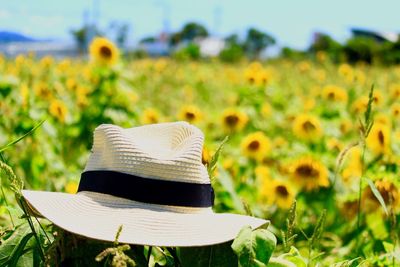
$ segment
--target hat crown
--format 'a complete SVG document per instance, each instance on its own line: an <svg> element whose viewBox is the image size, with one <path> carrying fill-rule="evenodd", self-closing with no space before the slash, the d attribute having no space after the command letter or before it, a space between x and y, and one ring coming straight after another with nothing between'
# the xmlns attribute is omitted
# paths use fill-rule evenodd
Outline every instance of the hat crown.
<svg viewBox="0 0 400 267"><path fill-rule="evenodd" d="M204 184L211 183L206 169L201 160L204 137L201 131L197 128L185 122L174 122L172 123L165 123L148 125L126 129L110 124L103 124L96 128L94 134L94 141L91 154L84 171L105 170L114 171L142 177L162 180Z"/></svg>

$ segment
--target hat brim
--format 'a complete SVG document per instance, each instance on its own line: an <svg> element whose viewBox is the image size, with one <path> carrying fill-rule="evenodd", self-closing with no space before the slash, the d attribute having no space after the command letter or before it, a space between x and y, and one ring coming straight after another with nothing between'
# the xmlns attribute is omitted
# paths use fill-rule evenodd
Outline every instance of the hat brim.
<svg viewBox="0 0 400 267"><path fill-rule="evenodd" d="M254 229L265 225L268 221L261 219L243 215L219 213L213 213L211 209L207 212L192 213L178 212L157 207L159 205L152 205L119 198L107 195L89 192L81 192L77 194L23 190L22 194L31 206L42 215L56 225L70 232L93 239L108 241L114 241L119 227L123 225L118 241L122 243L157 246L178 247L203 246L217 244L233 240L243 226L249 225Z"/></svg>

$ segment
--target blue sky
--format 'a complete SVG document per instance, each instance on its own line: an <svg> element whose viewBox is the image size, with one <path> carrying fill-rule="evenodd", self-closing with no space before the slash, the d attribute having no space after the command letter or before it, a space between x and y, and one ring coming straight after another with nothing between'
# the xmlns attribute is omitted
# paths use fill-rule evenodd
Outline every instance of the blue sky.
<svg viewBox="0 0 400 267"><path fill-rule="evenodd" d="M268 32L275 36L281 46L286 45L297 48L304 48L308 46L314 31L322 31L330 34L339 41L345 40L349 35L349 27L359 27L382 31L395 32L400 32L400 18L398 14L400 7L400 0L337 0L333 1L313 0L248 0L244 1L234 0L203 0L199 1L169 0L71 0L1 0L0 9L0 30L11 30L20 32L40 38L52 38L64 40L71 39L70 30L79 27L83 24L84 10L89 10L90 18L93 18L93 9L94 3L98 2L98 22L101 28L106 28L112 20L124 21L130 24L130 41L135 41L145 36L159 33L163 28L167 19L170 31L178 30L186 21L196 21L202 23L213 33L222 36L232 33L243 34L250 25Z"/></svg>

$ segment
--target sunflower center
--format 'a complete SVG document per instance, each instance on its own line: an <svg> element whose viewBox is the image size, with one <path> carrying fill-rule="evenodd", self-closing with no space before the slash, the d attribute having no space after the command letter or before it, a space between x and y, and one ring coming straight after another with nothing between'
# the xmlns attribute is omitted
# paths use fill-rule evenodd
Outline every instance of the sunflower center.
<svg viewBox="0 0 400 267"><path fill-rule="evenodd" d="M316 127L312 122L308 121L307 121L303 123L302 126L305 131L308 132L312 131L316 129Z"/></svg>
<svg viewBox="0 0 400 267"><path fill-rule="evenodd" d="M63 111L61 107L62 106L57 106L57 110L58 116L62 116L63 115Z"/></svg>
<svg viewBox="0 0 400 267"><path fill-rule="evenodd" d="M186 111L185 116L188 121L189 119L190 121L195 119L195 114L192 112L187 112Z"/></svg>
<svg viewBox="0 0 400 267"><path fill-rule="evenodd" d="M384 141L385 141L384 135L382 131L379 131L378 134L378 139L380 144L383 145L384 145Z"/></svg>
<svg viewBox="0 0 400 267"><path fill-rule="evenodd" d="M226 124L230 126L234 126L238 123L239 119L236 115L229 115L227 116L226 116L225 120Z"/></svg>
<svg viewBox="0 0 400 267"><path fill-rule="evenodd" d="M318 176L320 172L311 166L307 164L306 165L302 165L297 168L296 169L296 173L302 177L307 178L313 178Z"/></svg>
<svg viewBox="0 0 400 267"><path fill-rule="evenodd" d="M101 56L108 59L111 58L112 54L112 53L111 49L107 46L101 46L100 48L100 52Z"/></svg>
<svg viewBox="0 0 400 267"><path fill-rule="evenodd" d="M256 140L254 140L250 142L248 146L248 149L252 151L255 151L259 149L260 147L260 142Z"/></svg>
<svg viewBox="0 0 400 267"><path fill-rule="evenodd" d="M333 92L329 92L328 97L328 99L332 99L331 100L335 98L335 93Z"/></svg>
<svg viewBox="0 0 400 267"><path fill-rule="evenodd" d="M275 190L276 190L276 193L280 196L285 198L288 197L289 193L287 189L284 185L280 185L278 186L277 186Z"/></svg>

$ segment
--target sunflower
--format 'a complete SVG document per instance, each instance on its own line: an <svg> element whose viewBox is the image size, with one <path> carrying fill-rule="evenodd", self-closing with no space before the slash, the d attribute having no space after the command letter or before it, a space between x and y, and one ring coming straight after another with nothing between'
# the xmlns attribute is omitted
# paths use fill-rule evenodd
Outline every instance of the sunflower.
<svg viewBox="0 0 400 267"><path fill-rule="evenodd" d="M393 118L399 120L400 118L400 103L394 103L391 108L391 113Z"/></svg>
<svg viewBox="0 0 400 267"><path fill-rule="evenodd" d="M269 168L266 166L264 165L260 165L255 168L255 173L256 179L262 182L268 181L272 181L270 174Z"/></svg>
<svg viewBox="0 0 400 267"><path fill-rule="evenodd" d="M309 61L305 60L300 62L297 64L297 67L299 71L304 73L305 72L309 71L311 69L311 65Z"/></svg>
<svg viewBox="0 0 400 267"><path fill-rule="evenodd" d="M272 76L271 72L264 69L262 69L256 73L256 84L259 85L267 85L271 80Z"/></svg>
<svg viewBox="0 0 400 267"><path fill-rule="evenodd" d="M341 214L347 219L350 220L354 218L357 214L358 208L358 201L356 200L348 200L341 203L340 210Z"/></svg>
<svg viewBox="0 0 400 267"><path fill-rule="evenodd" d="M95 38L94 38L90 45L89 50L90 56L94 62L100 65L106 66L110 66L114 65L117 61L119 56L119 51L117 47L109 40L105 38L101 37L97 37Z"/></svg>
<svg viewBox="0 0 400 267"><path fill-rule="evenodd" d="M237 177L238 173L238 165L232 157L227 157L229 158L224 159L222 163L222 168L229 172L232 177Z"/></svg>
<svg viewBox="0 0 400 267"><path fill-rule="evenodd" d="M354 73L353 69L350 65L346 64L341 64L338 69L338 71L339 75L343 77L347 82L352 82L354 78Z"/></svg>
<svg viewBox="0 0 400 267"><path fill-rule="evenodd" d="M205 146L203 146L202 155L202 161L203 165L209 165L210 162L212 157L211 158L211 153L209 149Z"/></svg>
<svg viewBox="0 0 400 267"><path fill-rule="evenodd" d="M203 115L199 108L196 106L192 105L188 105L182 107L178 115L179 119L184 120L190 123L196 123L202 120Z"/></svg>
<svg viewBox="0 0 400 267"><path fill-rule="evenodd" d="M293 122L293 131L296 136L303 140L311 141L319 138L322 137L323 133L322 128L320 122L316 116L305 114L301 114L297 116L296 116Z"/></svg>
<svg viewBox="0 0 400 267"><path fill-rule="evenodd" d="M68 78L66 81L66 86L68 90L72 90L73 91L77 89L78 83L75 79L71 78Z"/></svg>
<svg viewBox="0 0 400 267"><path fill-rule="evenodd" d="M327 59L327 53L324 51L318 51L316 54L316 56L317 60L321 63L325 62Z"/></svg>
<svg viewBox="0 0 400 267"><path fill-rule="evenodd" d="M49 107L49 111L51 115L61 122L65 122L65 120L67 113L67 108L65 104L61 101L56 99L54 100L52 100Z"/></svg>
<svg viewBox="0 0 400 267"><path fill-rule="evenodd" d="M326 145L329 150L329 151L333 151L338 152L342 151L343 147L343 144L337 139L332 137L327 140Z"/></svg>
<svg viewBox="0 0 400 267"><path fill-rule="evenodd" d="M311 191L320 187L325 187L329 186L328 171L326 167L319 161L309 156L306 156L299 159L290 166L290 171L292 180L298 185L303 188L307 191Z"/></svg>
<svg viewBox="0 0 400 267"><path fill-rule="evenodd" d="M353 178L357 178L361 177L362 171L361 150L357 145L356 147L352 147L348 152L347 156L347 163L345 167L343 168L342 173L342 178L345 183L347 183L353 181L352 177Z"/></svg>
<svg viewBox="0 0 400 267"><path fill-rule="evenodd" d="M261 108L261 114L264 118L268 118L272 113L272 108L270 104L268 103L263 103L262 107Z"/></svg>
<svg viewBox="0 0 400 267"><path fill-rule="evenodd" d="M237 132L243 129L246 125L248 121L248 117L245 113L232 108L227 108L229 109L224 110L222 116L222 125L225 131L228 132Z"/></svg>
<svg viewBox="0 0 400 267"><path fill-rule="evenodd" d="M394 99L400 99L400 84L391 84L389 88L391 97Z"/></svg>
<svg viewBox="0 0 400 267"><path fill-rule="evenodd" d="M336 102L341 102L346 103L348 98L348 96L346 90L338 86L332 85L328 85L324 87L322 91L322 97L326 100Z"/></svg>
<svg viewBox="0 0 400 267"><path fill-rule="evenodd" d="M22 101L22 106L25 107L26 107L29 101L29 89L27 85L27 84L23 83L25 84L21 84L20 89L20 94Z"/></svg>
<svg viewBox="0 0 400 267"><path fill-rule="evenodd" d="M260 191L260 196L262 200L266 200L270 204L276 204L279 208L286 209L290 208L295 199L295 193L288 182L275 180L273 181L267 181L263 182Z"/></svg>
<svg viewBox="0 0 400 267"><path fill-rule="evenodd" d="M245 136L241 143L241 148L243 155L255 160L260 161L269 153L271 146L269 138L262 132L260 131L258 132L252 133Z"/></svg>
<svg viewBox="0 0 400 267"><path fill-rule="evenodd" d="M36 96L40 97L42 99L50 100L48 99L52 98L52 90L51 90L46 82L40 82L34 85L34 89Z"/></svg>
<svg viewBox="0 0 400 267"><path fill-rule="evenodd" d="M387 115L385 113L379 112L374 115L374 123L380 123L386 125L391 125L391 118Z"/></svg>
<svg viewBox="0 0 400 267"><path fill-rule="evenodd" d="M381 179L374 182L375 186L380 193L386 205L391 206L398 209L400 202L400 191L398 187L393 183L387 179ZM374 211L380 208L380 204L378 200L373 193L369 186L364 189L362 196L363 206L368 211Z"/></svg>
<svg viewBox="0 0 400 267"><path fill-rule="evenodd" d="M355 100L352 105L352 111L357 114L360 114L365 112L367 108L368 104L368 97L364 96L361 96L361 97Z"/></svg>
<svg viewBox="0 0 400 267"><path fill-rule="evenodd" d="M71 194L73 194L77 193L78 187L78 183L75 181L68 181L65 186L65 192Z"/></svg>
<svg viewBox="0 0 400 267"><path fill-rule="evenodd" d="M384 102L384 98L383 94L379 89L375 89L373 93L373 102L375 106L381 106Z"/></svg>
<svg viewBox="0 0 400 267"><path fill-rule="evenodd" d="M351 120L347 119L344 119L340 121L339 126L340 132L344 135L345 135L350 132L353 128L353 122Z"/></svg>
<svg viewBox="0 0 400 267"><path fill-rule="evenodd" d="M159 122L160 120L160 116L157 110L156 110L152 108L148 108L144 110L141 116L140 120L142 124L154 124Z"/></svg>
<svg viewBox="0 0 400 267"><path fill-rule="evenodd" d="M367 147L374 153L377 154L385 154L389 152L390 148L390 130L389 126L381 123L375 123L372 127L372 128L366 140Z"/></svg>

